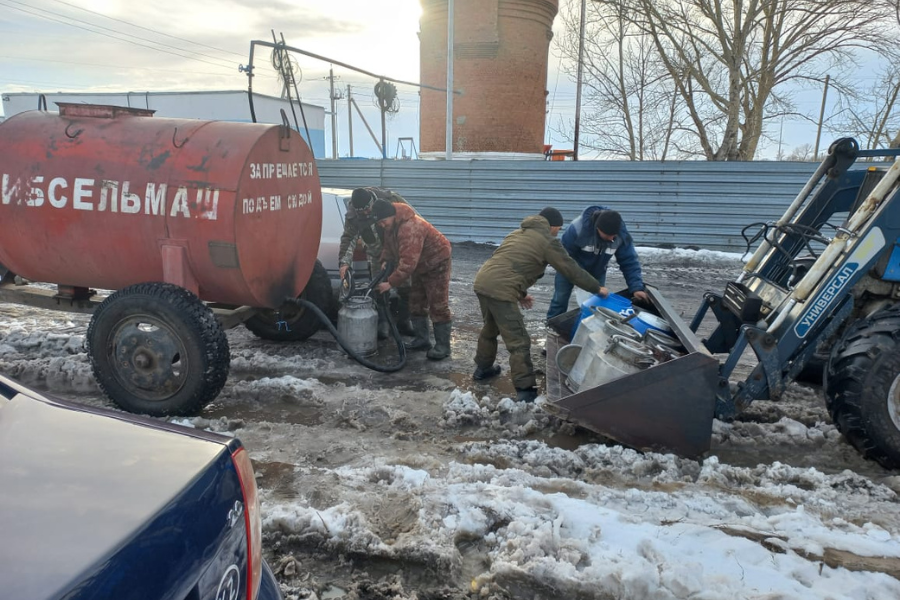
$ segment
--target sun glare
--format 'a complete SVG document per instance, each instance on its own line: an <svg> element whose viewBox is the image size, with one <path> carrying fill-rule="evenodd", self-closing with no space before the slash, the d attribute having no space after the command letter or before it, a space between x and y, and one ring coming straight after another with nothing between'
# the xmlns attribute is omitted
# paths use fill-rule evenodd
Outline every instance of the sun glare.
<svg viewBox="0 0 900 600"><path fill-rule="evenodd" d="M103 14L113 14L119 12L116 8L121 3L114 0L82 0L80 3L81 7L91 11Z"/></svg>
<svg viewBox="0 0 900 600"><path fill-rule="evenodd" d="M365 29L355 33L342 35L334 50L337 54L353 57L352 64L387 76L416 81L419 75L418 65L419 55L418 34L421 8L419 0L380 0L376 2L369 0L345 0L335 3L335 8L340 7L342 19L346 20L347 13L355 15L353 20Z"/></svg>

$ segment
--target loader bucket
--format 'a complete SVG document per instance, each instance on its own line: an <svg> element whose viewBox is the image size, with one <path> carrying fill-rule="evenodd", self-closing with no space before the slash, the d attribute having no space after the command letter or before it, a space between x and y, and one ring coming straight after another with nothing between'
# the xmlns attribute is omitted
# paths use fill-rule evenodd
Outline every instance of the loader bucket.
<svg viewBox="0 0 900 600"><path fill-rule="evenodd" d="M673 453L686 458L698 458L710 449L717 388L720 382L718 361L708 353L666 301L655 290L651 297L662 317L667 319L689 352L680 357L573 394L564 383L565 378L556 367L556 352L566 341L565 331L572 325L570 312L548 323L558 334L549 334L547 340L547 357L546 382L548 402L543 407L549 412L624 445L643 451Z"/></svg>

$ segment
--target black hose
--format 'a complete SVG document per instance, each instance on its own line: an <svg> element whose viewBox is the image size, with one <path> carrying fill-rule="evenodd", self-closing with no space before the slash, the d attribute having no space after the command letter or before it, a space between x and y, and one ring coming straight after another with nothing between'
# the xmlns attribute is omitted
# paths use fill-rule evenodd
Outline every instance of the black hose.
<svg viewBox="0 0 900 600"><path fill-rule="evenodd" d="M325 325L338 343L352 358L362 365L373 370L385 373L397 372L405 367L406 361L406 349L401 336L388 310L386 316L390 325L393 337L397 344L399 357L399 362L394 365L382 365L370 361L349 347L342 338L326 314L317 306L313 303L301 298L287 298L286 302L311 309ZM383 306L378 308L385 310Z"/></svg>

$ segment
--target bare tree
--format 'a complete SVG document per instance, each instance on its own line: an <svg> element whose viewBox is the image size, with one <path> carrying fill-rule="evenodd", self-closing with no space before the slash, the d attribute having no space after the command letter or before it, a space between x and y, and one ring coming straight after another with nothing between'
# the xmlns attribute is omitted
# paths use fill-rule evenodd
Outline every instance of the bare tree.
<svg viewBox="0 0 900 600"><path fill-rule="evenodd" d="M879 148L894 147L900 132L900 74L892 69L888 69L880 74L875 84L859 93L842 99L838 116L834 119L830 129L840 135L856 136L863 148Z"/></svg>
<svg viewBox="0 0 900 600"><path fill-rule="evenodd" d="M661 89L671 99L674 95L670 142L677 154L688 154L712 160L753 160L769 120L793 111L790 91L804 84L817 86L828 72L836 89L849 89L857 50L864 48L885 54L898 48L898 32L894 22L898 0L593 0L591 32L609 31L608 21L620 20L628 36L639 36L642 43L651 42L654 55L646 60L655 69L664 69L661 78L654 69L648 93L657 101ZM594 38L589 52L593 60L585 65L588 78L596 82L614 80L616 72L607 61L596 59L596 53L606 51Z"/></svg>
<svg viewBox="0 0 900 600"><path fill-rule="evenodd" d="M673 149L672 137L677 125L675 119L678 112L678 98L665 90L661 84L668 76L662 64L657 58L651 41L621 15L603 14L593 4L589 7L593 26L587 31L585 66L587 72L591 74L584 83L584 115L582 119L583 145L604 157L624 158L630 160L665 160ZM577 56L578 41L578 14L564 14L567 34L560 44L566 56ZM566 137L564 130L558 132Z"/></svg>
<svg viewBox="0 0 900 600"><path fill-rule="evenodd" d="M814 149L813 145L806 143L808 144L803 144L793 149L784 159L788 161L795 161L808 162L815 161L818 159L814 154Z"/></svg>

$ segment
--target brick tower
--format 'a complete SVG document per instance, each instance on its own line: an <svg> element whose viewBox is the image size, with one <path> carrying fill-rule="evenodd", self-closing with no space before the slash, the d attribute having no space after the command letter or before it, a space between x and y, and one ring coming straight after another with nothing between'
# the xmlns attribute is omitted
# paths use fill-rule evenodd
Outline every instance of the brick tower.
<svg viewBox="0 0 900 600"><path fill-rule="evenodd" d="M453 152L473 153L494 152L540 154L543 150L548 52L553 20L558 11L558 0L455 0L454 30L454 88L463 92L453 97ZM420 26L420 83L441 88L447 87L447 0L420 0L422 7ZM420 152L444 152L446 148L446 93L423 88L421 92L420 125Z"/></svg>

